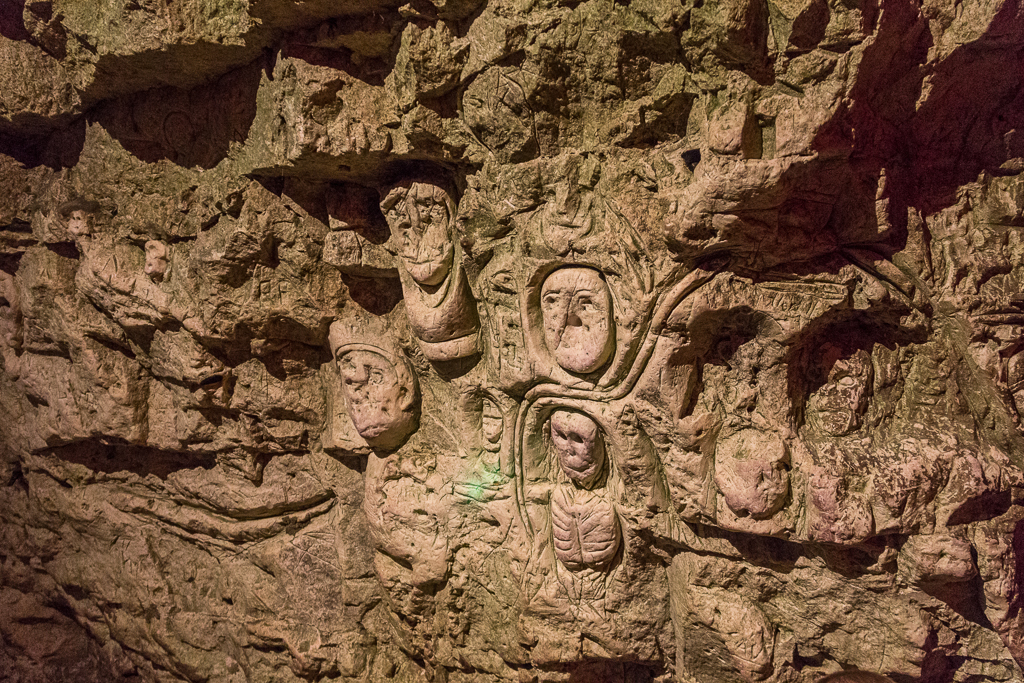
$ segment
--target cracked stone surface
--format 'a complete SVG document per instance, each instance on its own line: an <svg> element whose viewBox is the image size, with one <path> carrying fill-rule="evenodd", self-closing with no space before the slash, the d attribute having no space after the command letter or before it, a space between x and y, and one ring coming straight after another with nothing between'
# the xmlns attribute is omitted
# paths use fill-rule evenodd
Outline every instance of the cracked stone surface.
<svg viewBox="0 0 1024 683"><path fill-rule="evenodd" d="M900 683L1024 683L1024 5L1015 0L418 0L405 4L360 0L11 0L0 6L0 671L5 681L325 681L435 683L807 683L854 668Z"/></svg>

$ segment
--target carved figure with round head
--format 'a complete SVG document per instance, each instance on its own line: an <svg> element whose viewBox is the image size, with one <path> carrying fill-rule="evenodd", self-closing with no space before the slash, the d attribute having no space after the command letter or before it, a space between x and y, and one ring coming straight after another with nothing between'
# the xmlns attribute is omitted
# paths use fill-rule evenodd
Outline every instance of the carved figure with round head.
<svg viewBox="0 0 1024 683"><path fill-rule="evenodd" d="M589 417L579 412L564 410L558 410L551 414L550 423L551 443L556 457L565 475L577 485L586 489L592 488L602 477L605 457L603 442L598 425Z"/></svg>
<svg viewBox="0 0 1024 683"><path fill-rule="evenodd" d="M388 449L399 447L418 426L418 392L415 378L403 360L393 362L383 350L365 344L349 343L344 340L346 329L334 324L331 329L331 345L341 380L341 391L345 406L356 432L371 446Z"/></svg>
<svg viewBox="0 0 1024 683"><path fill-rule="evenodd" d="M444 282L452 270L454 249L451 237L451 225L455 212L455 205L449 193L439 185L418 181L407 181L392 188L385 196L380 206L397 243L399 256L406 270L416 283L422 286L436 286Z"/></svg>
<svg viewBox="0 0 1024 683"><path fill-rule="evenodd" d="M167 268L167 247L163 242L155 240L146 241L145 248L145 252L146 258L144 272L149 278L155 282L161 282L164 278Z"/></svg>
<svg viewBox="0 0 1024 683"><path fill-rule="evenodd" d="M582 374L598 370L608 361L614 349L615 337L612 322L612 299L607 286L598 271L584 267L567 267L553 271L544 281L541 291L541 307L545 343L559 365L570 372Z"/></svg>

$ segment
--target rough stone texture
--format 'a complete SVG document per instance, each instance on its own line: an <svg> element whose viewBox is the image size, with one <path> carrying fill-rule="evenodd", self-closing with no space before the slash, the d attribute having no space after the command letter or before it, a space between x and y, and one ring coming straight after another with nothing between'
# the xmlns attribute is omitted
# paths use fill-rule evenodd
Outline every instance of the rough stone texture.
<svg viewBox="0 0 1024 683"><path fill-rule="evenodd" d="M12 681L647 681L797 683L856 667L899 683L1024 681L1024 9L1017 0L417 0L408 4L317 0L13 0L0 4L0 675Z"/></svg>

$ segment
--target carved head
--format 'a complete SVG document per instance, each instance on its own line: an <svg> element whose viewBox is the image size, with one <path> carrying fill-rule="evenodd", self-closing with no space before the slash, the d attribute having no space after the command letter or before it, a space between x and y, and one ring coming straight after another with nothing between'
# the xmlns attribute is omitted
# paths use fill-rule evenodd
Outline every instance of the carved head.
<svg viewBox="0 0 1024 683"><path fill-rule="evenodd" d="M716 449L715 482L730 510L740 517L749 516L755 519L767 519L783 508L789 491L788 452L785 444L778 435L753 429L745 429L723 440Z"/></svg>
<svg viewBox="0 0 1024 683"><path fill-rule="evenodd" d="M567 477L580 487L588 489L600 480L603 473L605 456L603 442L598 425L589 417L579 412L564 410L556 410L550 417L551 440L554 453L563 471Z"/></svg>
<svg viewBox="0 0 1024 683"><path fill-rule="evenodd" d="M411 432L412 420L409 390L401 384L394 366L382 355L369 351L356 350L345 353L337 359L342 385L342 392L347 410L356 430L369 444L390 447L403 440Z"/></svg>
<svg viewBox="0 0 1024 683"><path fill-rule="evenodd" d="M352 342L349 337L350 330L338 323L331 326L330 343L341 380L341 392L345 406L356 432L371 446L390 449L399 447L418 426L418 389L415 377L402 359L391 360L384 350L364 344Z"/></svg>
<svg viewBox="0 0 1024 683"><path fill-rule="evenodd" d="M842 436L850 433L860 427L869 396L873 373L870 355L864 350L859 350L848 358L837 358L828 371L824 384L809 396L807 406L808 417L822 433L832 436ZM824 350L826 354L832 346L827 344Z"/></svg>
<svg viewBox="0 0 1024 683"><path fill-rule="evenodd" d="M584 267L569 267L556 270L545 279L541 292L541 306L545 343L559 365L570 372L588 373L600 369L612 355L615 339L612 317L612 299L606 284L598 271Z"/></svg>
<svg viewBox="0 0 1024 683"><path fill-rule="evenodd" d="M381 208L397 244L399 255L407 272L419 285L432 286L441 284L451 273L454 249L451 237L451 223L455 214L455 205L449 193L440 186L426 182L408 181L396 186L387 193L381 203Z"/></svg>
<svg viewBox="0 0 1024 683"><path fill-rule="evenodd" d="M155 282L161 282L164 278L167 267L167 250L166 246L163 242L154 240L146 241L145 248L146 259L144 271L149 278Z"/></svg>
<svg viewBox="0 0 1024 683"><path fill-rule="evenodd" d="M88 236L93 233L95 216L100 207L96 202L81 200L75 200L60 206L58 213L66 222L67 230L76 237Z"/></svg>

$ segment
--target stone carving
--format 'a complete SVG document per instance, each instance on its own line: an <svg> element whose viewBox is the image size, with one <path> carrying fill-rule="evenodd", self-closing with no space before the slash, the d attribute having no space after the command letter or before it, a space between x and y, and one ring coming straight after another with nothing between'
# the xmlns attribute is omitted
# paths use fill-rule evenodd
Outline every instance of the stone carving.
<svg viewBox="0 0 1024 683"><path fill-rule="evenodd" d="M806 409L809 421L824 434L836 437L847 435L861 426L863 413L866 409L873 378L871 360L866 351L860 350L850 358L835 358L841 350L830 344L820 349L822 364L828 366L825 383L809 396Z"/></svg>
<svg viewBox="0 0 1024 683"><path fill-rule="evenodd" d="M356 431L370 446L388 449L397 448L417 428L419 395L415 375L411 373L403 360L390 358L380 347L358 342L352 336L352 330L346 325L336 322L331 328L330 345L340 378L342 394L346 409Z"/></svg>
<svg viewBox="0 0 1024 683"><path fill-rule="evenodd" d="M782 508L789 490L789 479L787 469L789 456L784 442L773 434L766 434L753 430L743 430L717 443L715 481L729 509L735 514L760 519L769 518Z"/></svg>
<svg viewBox="0 0 1024 683"><path fill-rule="evenodd" d="M541 306L543 318L545 343L559 365L570 372L585 374L598 370L607 362L614 349L615 338L612 320L612 301L607 286L597 271L589 268L560 268L546 277L541 292Z"/></svg>
<svg viewBox="0 0 1024 683"><path fill-rule="evenodd" d="M500 408L492 399L484 398L481 403L482 405L481 417L482 425L482 432L484 439L483 446L485 450L492 452L496 452L500 449L502 436L504 431L503 420Z"/></svg>
<svg viewBox="0 0 1024 683"><path fill-rule="evenodd" d="M551 440L554 452L563 473L575 484L585 489L593 488L604 474L604 449L598 426L588 417L580 413L565 411L554 411L550 417Z"/></svg>
<svg viewBox="0 0 1024 683"><path fill-rule="evenodd" d="M167 268L167 247L164 242L156 240L150 240L145 243L146 262L144 271L151 280L158 283L163 281Z"/></svg>
<svg viewBox="0 0 1024 683"><path fill-rule="evenodd" d="M96 202L84 200L77 200L62 204L57 213L66 221L66 228L73 237L89 237L95 231L95 216L100 207Z"/></svg>
<svg viewBox="0 0 1024 683"><path fill-rule="evenodd" d="M621 532L613 506L606 500L588 492L575 492L565 487L558 487L553 495L551 505L552 530L554 543L555 555L568 569L602 568L611 563L619 549L621 538Z"/></svg>
<svg viewBox="0 0 1024 683"><path fill-rule="evenodd" d="M821 680L1024 683L1024 296L1024 105L1020 77L1024 19L1017 3L708 0L679 3L444 1L392 5L328 2L192 3L31 2L0 7L0 630L0 670L14 681L320 680L476 683L593 681L803 683Z"/></svg>
<svg viewBox="0 0 1024 683"><path fill-rule="evenodd" d="M480 326L475 303L459 258L456 254L453 229L455 205L449 192L434 183L409 180L392 187L382 198L381 207L390 227L402 267L400 271L410 323L426 356L433 361L451 361L477 353L477 334Z"/></svg>

